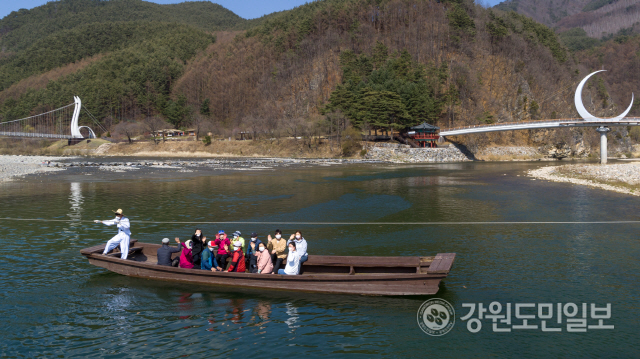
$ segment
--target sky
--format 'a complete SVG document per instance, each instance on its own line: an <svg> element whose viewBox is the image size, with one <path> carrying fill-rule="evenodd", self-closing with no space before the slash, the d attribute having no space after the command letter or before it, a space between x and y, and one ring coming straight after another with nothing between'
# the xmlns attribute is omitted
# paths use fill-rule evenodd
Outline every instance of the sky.
<svg viewBox="0 0 640 359"><path fill-rule="evenodd" d="M242 17L246 19L256 18L273 12L292 9L297 6L304 4L312 0L214 0L210 2L217 3L232 11ZM0 18L3 18L13 11L16 11L22 8L30 9L45 4L51 0L0 0ZM170 4L184 2L183 0L149 0L152 2L163 4ZM502 1L500 0L482 0L483 4L492 6Z"/></svg>

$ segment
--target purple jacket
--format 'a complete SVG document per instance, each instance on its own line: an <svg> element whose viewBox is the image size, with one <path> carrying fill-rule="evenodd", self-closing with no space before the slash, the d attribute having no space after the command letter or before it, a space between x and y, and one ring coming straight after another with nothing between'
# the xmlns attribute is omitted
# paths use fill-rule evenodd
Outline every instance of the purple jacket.
<svg viewBox="0 0 640 359"><path fill-rule="evenodd" d="M179 267L181 268L194 269L192 250L188 248L182 243L181 242L182 247L182 251L180 257Z"/></svg>

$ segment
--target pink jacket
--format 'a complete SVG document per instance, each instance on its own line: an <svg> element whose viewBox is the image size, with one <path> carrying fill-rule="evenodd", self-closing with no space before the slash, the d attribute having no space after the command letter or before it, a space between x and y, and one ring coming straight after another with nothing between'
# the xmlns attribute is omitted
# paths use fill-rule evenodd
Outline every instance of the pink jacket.
<svg viewBox="0 0 640 359"><path fill-rule="evenodd" d="M260 274L268 274L272 272L273 270L273 264L271 260L271 256L267 250L265 250L261 252L257 251L257 266L259 270L261 270Z"/></svg>
<svg viewBox="0 0 640 359"><path fill-rule="evenodd" d="M192 250L186 247L185 243L181 243L182 245L182 251L180 257L179 267L181 268L194 269Z"/></svg>

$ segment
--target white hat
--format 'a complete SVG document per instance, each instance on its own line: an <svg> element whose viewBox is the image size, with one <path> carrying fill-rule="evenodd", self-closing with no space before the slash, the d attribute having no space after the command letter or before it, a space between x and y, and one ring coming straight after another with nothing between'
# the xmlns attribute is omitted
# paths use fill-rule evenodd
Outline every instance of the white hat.
<svg viewBox="0 0 640 359"><path fill-rule="evenodd" d="M234 247L242 247L242 245L241 241L236 241L233 243Z"/></svg>
<svg viewBox="0 0 640 359"><path fill-rule="evenodd" d="M164 238L163 240L162 238L162 243L165 244L169 244L170 242L169 238Z"/></svg>
<svg viewBox="0 0 640 359"><path fill-rule="evenodd" d="M188 240L185 242L185 246L189 249L193 249L192 248L193 241L192 240Z"/></svg>

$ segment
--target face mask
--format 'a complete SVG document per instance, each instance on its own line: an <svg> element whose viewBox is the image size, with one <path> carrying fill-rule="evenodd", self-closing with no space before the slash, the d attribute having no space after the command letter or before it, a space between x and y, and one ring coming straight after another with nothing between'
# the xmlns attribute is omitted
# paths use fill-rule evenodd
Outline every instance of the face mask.
<svg viewBox="0 0 640 359"><path fill-rule="evenodd" d="M256 238L251 238L251 241L254 242L258 239Z"/></svg>
<svg viewBox="0 0 640 359"><path fill-rule="evenodd" d="M294 248L290 247L289 246L289 251L292 252L296 251L295 250Z"/></svg>
<svg viewBox="0 0 640 359"><path fill-rule="evenodd" d="M295 237L296 239L300 239L302 237L300 235L296 235Z"/></svg>
<svg viewBox="0 0 640 359"><path fill-rule="evenodd" d="M200 234L196 234L196 237L200 237Z"/></svg>
<svg viewBox="0 0 640 359"><path fill-rule="evenodd" d="M259 250L261 252L262 252L266 249L264 247L260 247Z"/></svg>
<svg viewBox="0 0 640 359"><path fill-rule="evenodd" d="M276 239L280 239L281 237L280 233L279 235L278 233L275 237Z"/></svg>

